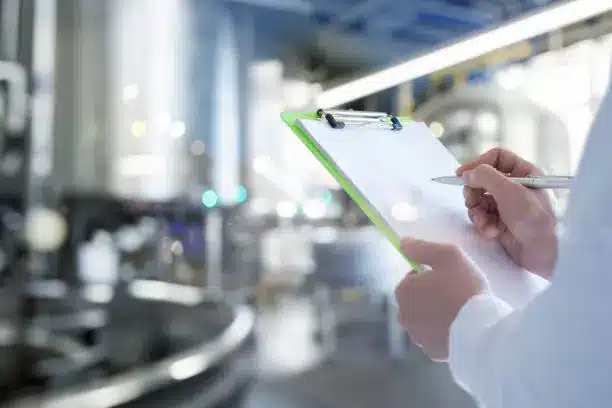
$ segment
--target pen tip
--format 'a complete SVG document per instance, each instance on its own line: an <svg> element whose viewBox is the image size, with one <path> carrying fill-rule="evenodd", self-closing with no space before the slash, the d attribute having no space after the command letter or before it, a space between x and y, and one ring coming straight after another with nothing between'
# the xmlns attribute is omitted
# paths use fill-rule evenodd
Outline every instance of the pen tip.
<svg viewBox="0 0 612 408"><path fill-rule="evenodd" d="M462 181L461 178L453 176L440 176L442 177L438 177L432 178L432 181L439 183L451 185L462 185Z"/></svg>

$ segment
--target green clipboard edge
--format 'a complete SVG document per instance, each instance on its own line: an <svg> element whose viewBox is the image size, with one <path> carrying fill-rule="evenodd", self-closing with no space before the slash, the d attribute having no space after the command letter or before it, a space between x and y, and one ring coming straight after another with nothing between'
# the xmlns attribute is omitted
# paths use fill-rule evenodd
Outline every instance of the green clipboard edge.
<svg viewBox="0 0 612 408"><path fill-rule="evenodd" d="M308 135L303 131L297 122L298 119L318 119L316 113L302 112L282 112L281 118L299 138L311 152L333 177L350 197L355 202L371 221L383 234L407 261L415 271L420 271L422 266L406 257L401 248L401 238L395 234L371 207L359 192L352 185L334 166L310 139ZM399 117L400 121L411 121L412 119L408 117Z"/></svg>

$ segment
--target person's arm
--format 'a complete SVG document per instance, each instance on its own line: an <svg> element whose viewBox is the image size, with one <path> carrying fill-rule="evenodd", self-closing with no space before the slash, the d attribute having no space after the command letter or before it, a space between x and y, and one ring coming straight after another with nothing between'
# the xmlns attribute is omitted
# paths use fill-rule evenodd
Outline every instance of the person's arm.
<svg viewBox="0 0 612 408"><path fill-rule="evenodd" d="M451 326L449 344L449 366L456 382L463 388L472 395L484 397L487 391L493 388L488 384L490 379L495 381L492 376L492 367L499 367L500 363L497 359L504 354L499 349L506 346L503 339L509 340L520 316L520 312L516 312L512 317L512 308L500 299L489 293L473 296L462 308ZM475 364L479 359L486 362L487 368L480 364ZM511 346L508 350L512 350Z"/></svg>
<svg viewBox="0 0 612 408"><path fill-rule="evenodd" d="M612 161L612 96L609 92L601 107L585 150L568 209L566 227L560 246L560 255L552 285L523 309L514 311L491 294L482 294L472 297L460 310L451 327L449 364L455 380L487 408L574 407L580 406L597 407L609 406L612 399L612 384L609 379L612 368L612 328L611 324L612 310Z"/></svg>

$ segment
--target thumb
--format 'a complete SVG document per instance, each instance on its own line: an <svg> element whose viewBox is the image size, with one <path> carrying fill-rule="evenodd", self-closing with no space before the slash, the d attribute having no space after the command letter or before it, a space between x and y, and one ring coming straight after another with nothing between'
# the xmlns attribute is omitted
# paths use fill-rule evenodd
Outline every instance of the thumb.
<svg viewBox="0 0 612 408"><path fill-rule="evenodd" d="M435 243L427 241L410 238L404 238L402 241L402 249L406 256L417 263L434 267L437 266L452 262L456 257L458 252L458 248L452 245Z"/></svg>

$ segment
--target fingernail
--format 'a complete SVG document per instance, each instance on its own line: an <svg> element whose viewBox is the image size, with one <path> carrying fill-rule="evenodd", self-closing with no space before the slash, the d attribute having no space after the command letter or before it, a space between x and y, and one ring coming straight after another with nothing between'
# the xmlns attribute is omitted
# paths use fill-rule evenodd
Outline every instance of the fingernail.
<svg viewBox="0 0 612 408"><path fill-rule="evenodd" d="M462 178L465 184L470 185L472 181L472 176L471 171L466 171L462 174Z"/></svg>
<svg viewBox="0 0 612 408"><path fill-rule="evenodd" d="M498 231L497 227L493 226L489 226L484 232L485 236L490 239L494 238L498 235Z"/></svg>

